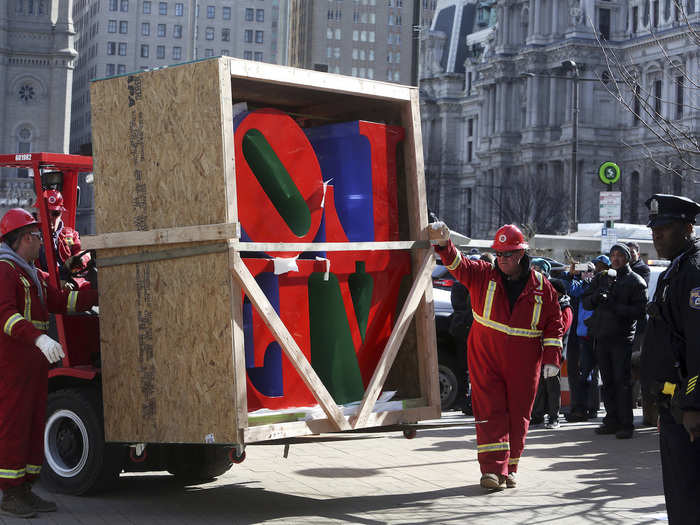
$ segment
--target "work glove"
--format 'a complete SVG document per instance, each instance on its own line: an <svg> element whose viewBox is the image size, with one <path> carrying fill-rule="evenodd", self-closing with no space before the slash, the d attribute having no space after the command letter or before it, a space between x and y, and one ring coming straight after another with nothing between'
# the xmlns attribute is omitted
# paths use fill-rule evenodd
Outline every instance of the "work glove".
<svg viewBox="0 0 700 525"><path fill-rule="evenodd" d="M439 244L446 244L446 242L450 237L450 231L446 224L441 221L429 223L429 236L431 240L435 240L439 241Z"/></svg>
<svg viewBox="0 0 700 525"><path fill-rule="evenodd" d="M554 377L559 373L559 369L557 366L549 364L545 364L543 368L543 377L546 379L553 377Z"/></svg>
<svg viewBox="0 0 700 525"><path fill-rule="evenodd" d="M65 356L64 352L60 344L56 341L44 334L42 334L36 339L35 344L45 356L49 363L53 363L57 362Z"/></svg>

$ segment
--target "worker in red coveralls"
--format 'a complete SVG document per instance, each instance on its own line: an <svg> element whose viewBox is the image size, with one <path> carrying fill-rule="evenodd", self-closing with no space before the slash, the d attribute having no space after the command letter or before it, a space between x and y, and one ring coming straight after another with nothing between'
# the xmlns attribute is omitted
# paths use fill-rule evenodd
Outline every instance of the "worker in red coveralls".
<svg viewBox="0 0 700 525"><path fill-rule="evenodd" d="M83 268L89 259L89 255L85 254L81 257L77 257L81 250L81 243L79 235L75 229L65 226L62 220L62 213L66 210L62 194L56 190L44 190L43 197L46 201L50 219L49 228L51 232L55 256L62 287L74 290L75 286L71 281L71 270ZM45 254L42 250L38 259L40 269L48 271L47 263ZM84 279L74 283L89 285ZM39 200L33 206L38 208Z"/></svg>
<svg viewBox="0 0 700 525"><path fill-rule="evenodd" d="M473 410L476 421L478 458L482 474L480 483L483 488L499 490L516 487L516 474L523 449L541 369L545 377L556 376L560 367L563 329L557 293L547 279L530 267L530 259L525 251L528 247L520 230L515 225L506 225L497 230L492 247L496 253L496 262L492 264L463 257L449 239L449 230L444 223L431 223L431 237L447 242L446 246L435 247L447 269L469 290L474 320L469 336L468 364L471 378Z"/></svg>
<svg viewBox="0 0 700 525"><path fill-rule="evenodd" d="M31 491L31 486L38 476L44 459L43 444L47 397L49 363L55 363L65 356L61 345L46 334L49 323L48 312L67 313L86 310L97 304L97 290L74 291L58 290L46 283L34 264L42 245L42 238L38 223L31 214L20 208L8 210L0 221L0 325L0 369L3 373L0 377L0 488L4 494L0 508L3 513L18 517L32 517L38 512L56 511L56 504L42 499Z"/></svg>

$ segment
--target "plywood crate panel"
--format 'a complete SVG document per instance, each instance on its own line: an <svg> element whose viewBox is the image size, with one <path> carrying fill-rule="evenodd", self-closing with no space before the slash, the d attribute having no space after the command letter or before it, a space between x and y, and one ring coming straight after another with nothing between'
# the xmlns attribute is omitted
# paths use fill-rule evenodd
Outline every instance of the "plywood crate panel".
<svg viewBox="0 0 700 525"><path fill-rule="evenodd" d="M249 108L272 107L292 114L303 126L358 120L380 121L405 127L407 137L402 146L403 168L399 171L400 215L407 218L406 240L422 238L426 219L417 95L413 88L220 57L91 83L97 234L237 223L232 116L232 105L244 101ZM173 245L172 249L214 247L221 252L100 268L101 341L106 438L110 441L143 442L241 443L247 425L245 391L245 362L241 343L240 288L231 275L233 252L225 240ZM393 414L391 422L438 416L437 377L430 289L392 370L390 383L404 397L417 398L418 411L411 412L407 419ZM100 249L98 260L161 251L162 246ZM296 424L273 429L277 433L296 435L327 429L323 422ZM272 434L272 429L259 429L247 439L263 439ZM390 420L376 416L371 421L378 423Z"/></svg>

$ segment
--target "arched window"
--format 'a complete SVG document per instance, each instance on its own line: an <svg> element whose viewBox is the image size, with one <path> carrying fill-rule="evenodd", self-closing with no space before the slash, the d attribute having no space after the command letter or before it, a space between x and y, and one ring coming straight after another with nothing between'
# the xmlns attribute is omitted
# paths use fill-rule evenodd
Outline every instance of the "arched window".
<svg viewBox="0 0 700 525"><path fill-rule="evenodd" d="M640 189L639 185L640 177L639 172L635 171L631 173L630 184L630 221L633 225L639 222L639 199Z"/></svg>
<svg viewBox="0 0 700 525"><path fill-rule="evenodd" d="M651 175L651 193L653 194L662 193L662 184L660 171L657 169L653 169Z"/></svg>
<svg viewBox="0 0 700 525"><path fill-rule="evenodd" d="M680 169L680 167L676 167L673 172L671 176L672 176L672 194L677 195L682 195L683 189L683 184L682 175Z"/></svg>

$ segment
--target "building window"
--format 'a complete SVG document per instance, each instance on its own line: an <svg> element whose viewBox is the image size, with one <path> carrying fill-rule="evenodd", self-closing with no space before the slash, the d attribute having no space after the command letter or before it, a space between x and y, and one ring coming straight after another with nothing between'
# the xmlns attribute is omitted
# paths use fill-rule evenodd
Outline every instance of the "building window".
<svg viewBox="0 0 700 525"><path fill-rule="evenodd" d="M257 50L254 54L254 60L257 61L263 61L263 52L257 52Z"/></svg>
<svg viewBox="0 0 700 525"><path fill-rule="evenodd" d="M639 172L635 171L631 173L630 190L630 222L635 225L639 220L639 209L640 177Z"/></svg>
<svg viewBox="0 0 700 525"><path fill-rule="evenodd" d="M120 11L123 12L128 12L129 8L129 0L121 0L120 7Z"/></svg>
<svg viewBox="0 0 700 525"><path fill-rule="evenodd" d="M156 57L158 59L165 59L165 46L163 45L158 45L156 49L157 52Z"/></svg>
<svg viewBox="0 0 700 525"><path fill-rule="evenodd" d="M173 37L179 39L182 37L182 25L174 25L173 28Z"/></svg>
<svg viewBox="0 0 700 525"><path fill-rule="evenodd" d="M259 22L264 22L264 9L256 9L256 21Z"/></svg>
<svg viewBox="0 0 700 525"><path fill-rule="evenodd" d="M225 20L230 20L231 18L231 8L229 7L223 7L222 10L222 18Z"/></svg>
<svg viewBox="0 0 700 525"><path fill-rule="evenodd" d="M656 0L652 2L652 7L653 25L654 27L658 27L659 23L659 4L658 0Z"/></svg>
<svg viewBox="0 0 700 525"><path fill-rule="evenodd" d="M143 44L142 43L140 50L140 56L143 58L148 58L149 56L149 45Z"/></svg>
<svg viewBox="0 0 700 525"><path fill-rule="evenodd" d="M118 0L109 0L109 11L118 11Z"/></svg>
<svg viewBox="0 0 700 525"><path fill-rule="evenodd" d="M213 49L209 48L205 48L205 51L204 56L207 57L212 57L214 56L214 52Z"/></svg>
<svg viewBox="0 0 700 525"><path fill-rule="evenodd" d="M651 175L651 193L654 194L662 193L662 188L660 171L657 169L653 169Z"/></svg>
<svg viewBox="0 0 700 525"><path fill-rule="evenodd" d="M334 31L335 39L337 40L341 40L341 30L340 28L336 28Z"/></svg>
<svg viewBox="0 0 700 525"><path fill-rule="evenodd" d="M149 0L145 0L142 5L142 8L143 14L151 14L151 1Z"/></svg>
<svg viewBox="0 0 700 525"><path fill-rule="evenodd" d="M126 73L126 68L125 64L119 64L117 67L117 72L118 74L122 74Z"/></svg>
<svg viewBox="0 0 700 525"><path fill-rule="evenodd" d="M119 33L122 34L128 34L128 21L120 21L119 26Z"/></svg>
<svg viewBox="0 0 700 525"><path fill-rule="evenodd" d="M221 56L230 56L230 50L228 49L222 49L221 52Z"/></svg>
<svg viewBox="0 0 700 525"><path fill-rule="evenodd" d="M640 122L641 102L641 88L639 84L636 84L634 90L633 113L634 113L633 120L633 125L637 126Z"/></svg>
<svg viewBox="0 0 700 525"><path fill-rule="evenodd" d="M165 37L166 35L166 24L158 24L157 27L157 36L160 37Z"/></svg>
<svg viewBox="0 0 700 525"><path fill-rule="evenodd" d="M248 21L254 21L254 9L252 8L246 8L245 11L245 20Z"/></svg>
<svg viewBox="0 0 700 525"><path fill-rule="evenodd" d="M243 54L243 58L247 60L252 60L253 55L252 51L246 50Z"/></svg>
<svg viewBox="0 0 700 525"><path fill-rule="evenodd" d="M127 52L127 43L119 43L118 46L118 55L121 56L126 56Z"/></svg>
<svg viewBox="0 0 700 525"><path fill-rule="evenodd" d="M107 55L115 55L116 53L116 42L108 42L107 45Z"/></svg>
<svg viewBox="0 0 700 525"><path fill-rule="evenodd" d="M108 23L108 33L116 33L117 31L117 20L109 20Z"/></svg>
<svg viewBox="0 0 700 525"><path fill-rule="evenodd" d="M230 41L230 29L226 28L223 28L221 32L221 39L223 42L227 42Z"/></svg>
<svg viewBox="0 0 700 525"><path fill-rule="evenodd" d="M175 60L180 60L182 56L182 48L178 46L174 46L172 52L172 58Z"/></svg>
<svg viewBox="0 0 700 525"><path fill-rule="evenodd" d="M662 80L654 80L654 110L657 115L661 115L662 107Z"/></svg>
<svg viewBox="0 0 700 525"><path fill-rule="evenodd" d="M636 33L638 30L638 24L639 10L638 6L634 6L632 10L632 33Z"/></svg>
<svg viewBox="0 0 700 525"><path fill-rule="evenodd" d="M329 27L327 29L327 39L332 39L333 37L333 29Z"/></svg>
<svg viewBox="0 0 700 525"><path fill-rule="evenodd" d="M176 3L175 6L175 16L177 16L182 17L184 13L184 7L183 3Z"/></svg>
<svg viewBox="0 0 700 525"><path fill-rule="evenodd" d="M107 76L111 76L115 74L115 64L106 64L106 70L105 72Z"/></svg>
<svg viewBox="0 0 700 525"><path fill-rule="evenodd" d="M207 27L205 31L205 36L206 40L214 40L214 37L215 31L213 27Z"/></svg>
<svg viewBox="0 0 700 525"><path fill-rule="evenodd" d="M212 19L215 18L215 6L207 6L207 17L208 19Z"/></svg>
<svg viewBox="0 0 700 525"><path fill-rule="evenodd" d="M257 31L256 29L255 34L255 42L259 44L262 44L264 41L264 32L262 31Z"/></svg>
<svg viewBox="0 0 700 525"><path fill-rule="evenodd" d="M598 10L598 28L601 38L608 40L610 39L610 16L611 12L610 9L604 9L602 8Z"/></svg>
<svg viewBox="0 0 700 525"><path fill-rule="evenodd" d="M159 2L159 15L167 15L167 2Z"/></svg>
<svg viewBox="0 0 700 525"><path fill-rule="evenodd" d="M680 119L683 117L684 93L684 76L676 76L676 119Z"/></svg>
<svg viewBox="0 0 700 525"><path fill-rule="evenodd" d="M252 43L253 41L253 30L245 30L244 33L244 42L247 43Z"/></svg>

